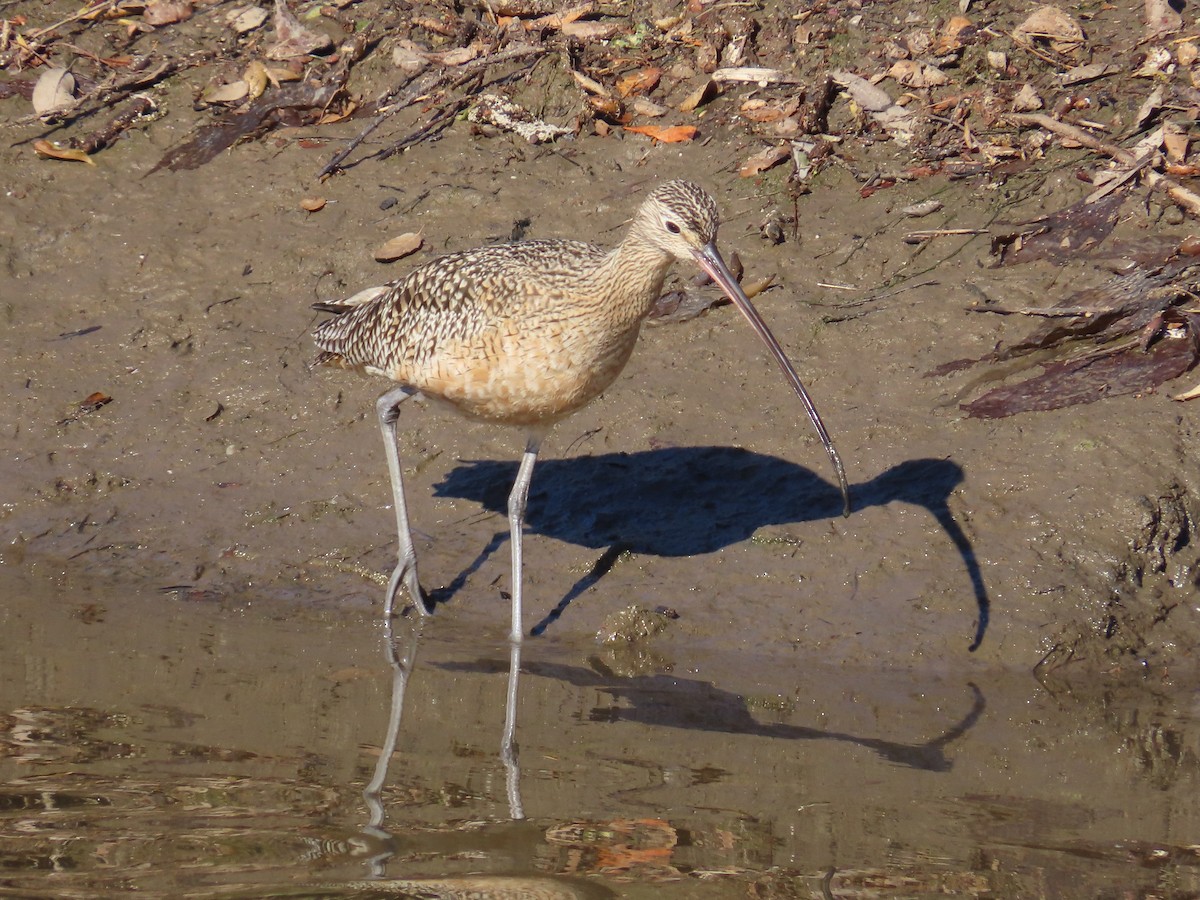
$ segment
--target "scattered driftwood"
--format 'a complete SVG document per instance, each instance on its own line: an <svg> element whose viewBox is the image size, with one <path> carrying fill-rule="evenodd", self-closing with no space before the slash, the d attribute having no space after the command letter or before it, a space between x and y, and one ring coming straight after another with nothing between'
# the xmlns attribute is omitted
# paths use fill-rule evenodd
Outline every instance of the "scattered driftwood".
<svg viewBox="0 0 1200 900"><path fill-rule="evenodd" d="M281 86L261 96L243 111L226 114L217 122L202 127L192 136L169 150L147 174L164 169L175 171L197 168L211 161L240 140L268 129L284 111L324 111L344 87L351 68L364 54L371 41L370 31L357 35L341 47L338 62L322 81L307 80Z"/></svg>
<svg viewBox="0 0 1200 900"><path fill-rule="evenodd" d="M1081 128L1040 113L1010 113L1006 117L1014 123L1032 125L1046 129L1105 155L1124 166L1132 168L1144 165L1144 161L1123 148L1102 140ZM1176 182L1171 178L1148 166L1144 170L1148 185L1164 190L1172 200L1192 214L1200 217L1200 196Z"/></svg>

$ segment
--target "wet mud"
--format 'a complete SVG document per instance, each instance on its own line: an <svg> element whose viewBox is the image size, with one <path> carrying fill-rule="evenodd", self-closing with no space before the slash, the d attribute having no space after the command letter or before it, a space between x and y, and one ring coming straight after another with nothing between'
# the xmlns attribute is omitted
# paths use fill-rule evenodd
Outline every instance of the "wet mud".
<svg viewBox="0 0 1200 900"><path fill-rule="evenodd" d="M1197 723L1189 689L1199 622L1195 406L1169 399L1182 385L1000 419L970 419L960 406L1006 378L1003 366L930 375L948 361L981 357L1033 329L1026 319L968 311L983 302L1038 306L1104 280L1128 244L1182 239L1154 196L1127 201L1103 253L994 269L987 234L908 244L902 206L937 196L945 208L928 227L980 229L1057 210L1078 199L1070 168L1017 174L999 187L931 178L861 197L850 171L833 165L800 200L796 234L777 245L761 237L764 218L791 210L775 180L735 175L748 144L736 135L682 147L591 135L548 149L452 129L441 139L323 184L324 210L301 209L332 149L285 138L237 146L200 170L145 174L182 135L165 126L132 133L95 168L42 161L11 141L0 142L5 432L1 473L3 892L15 896L161 895L336 896L542 892L544 896L823 896L853 889L885 896L1098 896L1117 886L1175 897L1196 893ZM805 378L848 469L854 512L842 519L836 481L797 401L732 307L645 330L626 372L604 396L554 430L534 474L525 547L526 631L516 705L507 633L508 545L504 508L522 437L409 402L400 414L400 443L424 583L441 601L414 643L410 615L387 634L378 615L396 547L391 498L373 406L385 383L312 367L313 301L339 299L407 270L374 262L372 249L399 232L424 231L422 259L514 235L615 241L646 190L678 176L704 184L722 208L721 248L778 285L754 300ZM660 618L633 641L611 640L630 607ZM901 152L884 145L862 151L865 165L898 166ZM404 692L394 754L383 754L398 685ZM384 787L363 800L381 757L392 761Z"/></svg>

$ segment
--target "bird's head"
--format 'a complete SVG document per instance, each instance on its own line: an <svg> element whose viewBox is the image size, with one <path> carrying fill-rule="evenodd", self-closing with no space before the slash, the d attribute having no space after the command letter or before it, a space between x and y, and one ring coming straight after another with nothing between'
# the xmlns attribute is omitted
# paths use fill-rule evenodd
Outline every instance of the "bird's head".
<svg viewBox="0 0 1200 900"><path fill-rule="evenodd" d="M678 180L665 183L654 190L644 201L637 216L641 239L680 261L694 261L697 253L715 244L719 220L717 205L710 194L698 186L686 181Z"/></svg>

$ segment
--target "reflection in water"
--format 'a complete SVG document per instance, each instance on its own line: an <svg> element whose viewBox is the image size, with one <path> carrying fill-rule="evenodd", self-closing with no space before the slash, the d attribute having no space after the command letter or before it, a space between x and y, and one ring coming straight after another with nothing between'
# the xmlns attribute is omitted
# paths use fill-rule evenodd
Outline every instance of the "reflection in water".
<svg viewBox="0 0 1200 900"><path fill-rule="evenodd" d="M380 850L368 857L367 864L372 887L386 886L431 896L465 896L563 898L609 895L595 886L580 891L567 882L519 877L491 877L416 879L388 879L386 868L388 861L397 855L397 840L383 827L386 813L383 792L399 738L407 687L416 661L417 651L426 617L418 616L401 621L402 634L398 637L394 632L393 619L387 619L385 644L389 666L393 671L390 710L387 731L372 777L362 793L370 816L363 831ZM521 796L516 724L521 656L521 644L511 641L504 721L499 756L505 770L505 781L510 820L520 823L525 817Z"/></svg>
<svg viewBox="0 0 1200 900"><path fill-rule="evenodd" d="M438 642L439 619L397 623L386 661L362 641L375 612L316 611L282 603L270 608L104 595L105 622L73 617L70 597L7 590L0 621L0 898L148 897L592 897L633 894L666 898L839 896L1199 896L1200 721L1193 692L1111 687L975 672L987 695L954 678L907 672L880 675L745 659L744 695L692 673L622 676L551 640L500 654L457 633ZM383 739L377 758L363 737Z"/></svg>

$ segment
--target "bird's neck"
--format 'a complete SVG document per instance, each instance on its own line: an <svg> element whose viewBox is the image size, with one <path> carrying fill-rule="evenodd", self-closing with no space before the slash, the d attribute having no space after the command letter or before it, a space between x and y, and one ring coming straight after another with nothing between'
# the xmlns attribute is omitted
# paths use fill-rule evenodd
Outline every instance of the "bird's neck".
<svg viewBox="0 0 1200 900"><path fill-rule="evenodd" d="M632 320L640 321L646 317L661 294L665 278L674 260L672 256L663 252L631 233L618 246L608 253L590 276L596 289L593 295L606 297L606 304L620 309Z"/></svg>

